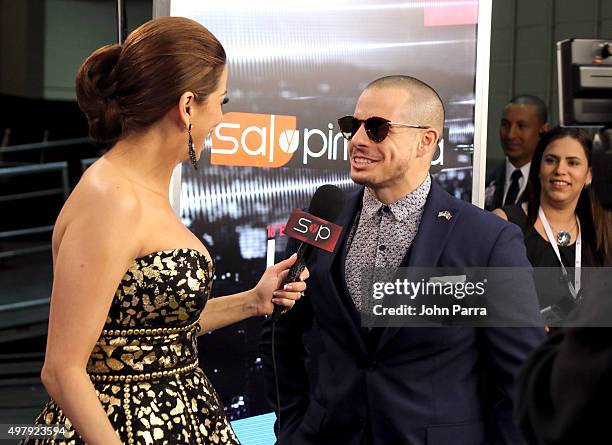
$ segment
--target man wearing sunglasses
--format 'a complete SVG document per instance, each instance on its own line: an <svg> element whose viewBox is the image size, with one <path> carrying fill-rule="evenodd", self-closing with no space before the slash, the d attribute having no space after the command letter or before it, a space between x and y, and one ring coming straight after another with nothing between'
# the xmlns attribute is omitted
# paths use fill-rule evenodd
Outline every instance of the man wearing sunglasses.
<svg viewBox="0 0 612 445"><path fill-rule="evenodd" d="M542 340L543 330L537 328L407 327L366 328L361 325L360 311L372 295L362 295L361 283L362 272L371 268L424 267L529 267L519 229L468 203L453 198L434 182L428 172L444 125L444 112L441 99L430 86L410 76L390 76L373 81L359 97L354 114L337 120L343 135L349 142L351 179L365 187L350 196L338 222L344 229L334 253L318 250L307 264L311 274L307 295L276 325L276 357L281 409L280 444L431 445L522 444L520 433L512 421L512 381L526 354ZM271 365L270 327L267 323L261 342L270 401L276 401ZM539 320L537 297L532 283L512 304L525 306L531 320Z"/></svg>

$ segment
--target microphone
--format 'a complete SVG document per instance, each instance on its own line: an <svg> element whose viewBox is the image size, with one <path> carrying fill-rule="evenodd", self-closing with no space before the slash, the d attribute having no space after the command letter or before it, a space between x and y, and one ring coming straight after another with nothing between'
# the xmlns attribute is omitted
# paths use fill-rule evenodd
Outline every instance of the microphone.
<svg viewBox="0 0 612 445"><path fill-rule="evenodd" d="M308 213L294 209L284 229L284 234L302 241L297 251L297 258L294 264L290 268L286 277L282 282L281 286L298 280L315 248L321 248L332 253L342 231L342 227L333 223L343 210L346 199L344 192L336 186L327 184L317 189L311 200ZM276 304L272 316L272 322L278 321L284 307Z"/></svg>

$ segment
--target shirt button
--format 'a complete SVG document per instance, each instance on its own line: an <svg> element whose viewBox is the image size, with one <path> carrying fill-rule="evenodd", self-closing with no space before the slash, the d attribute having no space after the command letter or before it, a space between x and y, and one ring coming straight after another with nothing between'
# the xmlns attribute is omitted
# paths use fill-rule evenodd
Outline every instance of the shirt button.
<svg viewBox="0 0 612 445"><path fill-rule="evenodd" d="M380 245L379 248L380 251L385 251L386 247L385 245Z"/></svg>

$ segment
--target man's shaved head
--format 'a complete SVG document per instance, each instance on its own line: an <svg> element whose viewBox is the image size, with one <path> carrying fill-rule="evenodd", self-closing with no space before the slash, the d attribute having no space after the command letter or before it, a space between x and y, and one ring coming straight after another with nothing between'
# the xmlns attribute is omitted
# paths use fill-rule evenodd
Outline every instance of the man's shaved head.
<svg viewBox="0 0 612 445"><path fill-rule="evenodd" d="M418 79L410 76L400 75L392 75L373 80L365 89L378 88L396 88L403 89L408 93L409 97L405 112L409 124L427 125L437 129L442 138L444 122L444 108L443 103L439 95L432 87Z"/></svg>
<svg viewBox="0 0 612 445"><path fill-rule="evenodd" d="M540 125L543 125L547 123L547 118L548 114L546 105L539 97L531 95L520 95L512 98L508 103L506 107L513 105L531 106L535 107L536 112L540 122Z"/></svg>
<svg viewBox="0 0 612 445"><path fill-rule="evenodd" d="M432 158L439 147L438 142L441 137L444 123L444 111L441 99L431 87L418 79L409 76L395 75L377 79L369 84L361 94L356 104L353 116L359 123L349 142L349 153L351 161L351 177L356 183L364 185L383 203L392 203L416 189L428 176ZM386 135L381 140L371 139L373 128L366 129L367 119L372 117L379 117L396 124L385 127Z"/></svg>

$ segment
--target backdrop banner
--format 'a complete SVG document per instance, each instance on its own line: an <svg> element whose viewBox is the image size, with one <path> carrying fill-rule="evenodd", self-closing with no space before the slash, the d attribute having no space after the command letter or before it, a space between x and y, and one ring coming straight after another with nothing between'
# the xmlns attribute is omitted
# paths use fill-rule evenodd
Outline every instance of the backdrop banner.
<svg viewBox="0 0 612 445"><path fill-rule="evenodd" d="M169 15L191 17L204 25L218 37L227 51L229 72L228 97L224 119L207 140L198 172L186 163L182 167L180 186L180 215L184 223L207 245L216 261L214 296L245 290L255 284L268 263L283 259L286 240L281 231L293 208L307 207L316 188L329 182L347 191L356 187L349 177L348 146L335 123L339 117L352 114L359 94L369 82L384 75L405 74L419 78L434 87L442 97L446 110L444 138L433 160L431 171L435 180L456 197L471 201L474 142L478 1L439 1L389 0L373 3L367 0L291 2L279 1L228 0L219 2L167 1ZM271 412L264 398L261 361L256 352L263 319L252 319L201 337L201 363L223 399L232 420Z"/></svg>

